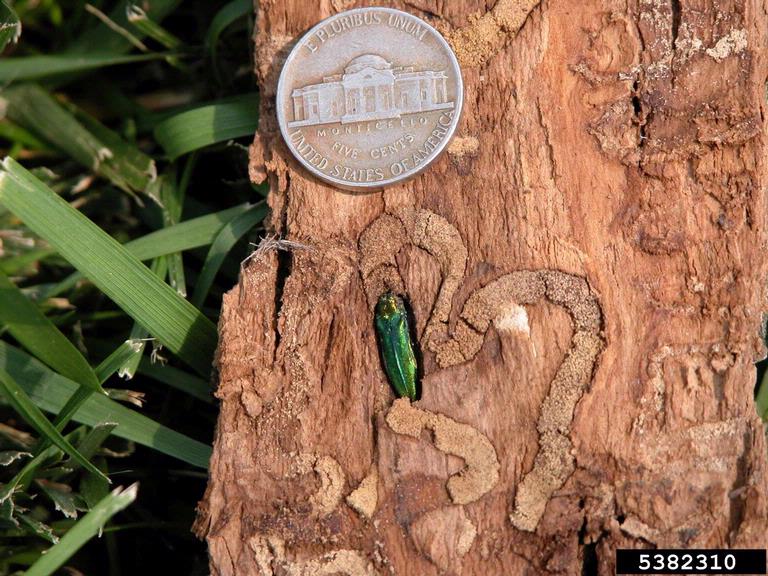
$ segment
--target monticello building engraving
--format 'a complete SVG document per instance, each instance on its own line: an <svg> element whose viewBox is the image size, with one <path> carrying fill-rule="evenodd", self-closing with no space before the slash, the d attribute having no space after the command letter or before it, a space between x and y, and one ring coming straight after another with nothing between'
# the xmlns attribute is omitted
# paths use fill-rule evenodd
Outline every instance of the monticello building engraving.
<svg viewBox="0 0 768 576"><path fill-rule="evenodd" d="M298 88L292 91L294 119L288 126L294 127L339 122L343 124L362 121L398 118L403 114L454 108L454 102L447 101L446 74L442 71L415 71L413 67L394 67L379 55L367 54L355 58L348 63L342 74L324 77L323 82Z"/></svg>

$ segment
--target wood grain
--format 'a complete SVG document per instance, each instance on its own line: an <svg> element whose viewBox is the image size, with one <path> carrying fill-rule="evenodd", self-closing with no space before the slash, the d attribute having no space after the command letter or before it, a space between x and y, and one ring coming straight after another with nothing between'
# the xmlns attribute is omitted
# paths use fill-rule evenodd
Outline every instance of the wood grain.
<svg viewBox="0 0 768 576"><path fill-rule="evenodd" d="M340 192L307 176L281 141L273 110L277 75L292 42L319 19L366 2L275 0L259 2L255 62L262 93L261 125L251 150L251 179L270 181L271 230L304 248L259 254L224 301L217 361L221 409L208 487L195 530L209 542L212 575L351 574L612 574L615 547L766 547L768 472L764 431L753 406L754 362L765 354L760 335L765 306L766 240L765 79L768 6L764 0L440 1L383 2L426 18L448 37L462 63L466 102L458 135L446 154L415 180L367 196ZM477 355L447 367L424 345L422 399L392 414L394 397L380 369L365 278L367 248L361 239L374 222L417 211L432 213L454 227L466 252L466 265L448 302L446 332L454 334L470 296L508 273L551 270L582 280L602 311L598 334L605 347L562 435L571 443L569 472L548 496L538 521L515 523L516 497L541 451L543 432L537 426L578 328L571 313L556 301L512 302L489 323ZM421 342L450 268L406 232L381 249L411 302ZM497 480L474 501L453 500L448 483L468 465L434 435L438 420L491 447L498 460Z"/></svg>

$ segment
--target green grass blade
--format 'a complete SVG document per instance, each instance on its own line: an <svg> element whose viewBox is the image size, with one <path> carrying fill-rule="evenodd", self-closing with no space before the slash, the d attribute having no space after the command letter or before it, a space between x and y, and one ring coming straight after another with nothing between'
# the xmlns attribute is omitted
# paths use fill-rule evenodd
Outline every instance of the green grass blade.
<svg viewBox="0 0 768 576"><path fill-rule="evenodd" d="M166 265L168 269L168 282L176 291L181 296L186 298L187 294L186 283L186 276L184 268L182 252L175 252L162 258L168 263Z"/></svg>
<svg viewBox="0 0 768 576"><path fill-rule="evenodd" d="M8 466L14 462L22 459L31 457L32 453L15 450L2 450L0 453L0 467Z"/></svg>
<svg viewBox="0 0 768 576"><path fill-rule="evenodd" d="M179 223L182 214L185 194L185 188L177 185L175 169L171 169L160 177L159 196L161 205L164 228L168 228ZM187 296L184 266L181 252L175 252L162 259L167 269L169 283L183 298Z"/></svg>
<svg viewBox="0 0 768 576"><path fill-rule="evenodd" d="M5 274L0 273L0 321L20 343L39 359L58 372L92 390L104 393L96 375L88 362L79 351L59 330L49 319L40 312L39 308L26 297Z"/></svg>
<svg viewBox="0 0 768 576"><path fill-rule="evenodd" d="M130 51L133 46L128 40L117 34L104 23L100 23L83 34L68 47L68 52L72 54L81 53L87 53L97 46L102 50L117 53L124 53ZM159 23L165 16L169 14L180 4L182 0L155 0L144 4L148 16ZM127 6L134 0L121 0L111 11L108 15L110 20L119 26L125 28L129 26L126 13Z"/></svg>
<svg viewBox="0 0 768 576"><path fill-rule="evenodd" d="M15 379L4 369L0 367L0 389L18 414L42 435L90 472L99 476L104 476L94 465L79 453L75 447L71 445L42 413Z"/></svg>
<svg viewBox="0 0 768 576"><path fill-rule="evenodd" d="M61 452L56 446L50 445L42 450L28 462L24 466L11 480L0 488L0 503L4 503L12 494L19 490L26 491L29 485L35 477L36 471L50 460L56 457L60 457ZM83 437L84 425L63 436L71 443ZM109 483L102 477L96 477L91 474L87 474L84 478L96 479L96 481L106 484Z"/></svg>
<svg viewBox="0 0 768 576"><path fill-rule="evenodd" d="M81 479L79 487L80 493L87 505L90 510L103 498L109 493L109 488L107 484L91 475L83 475ZM97 466L103 471L107 472L106 459L101 456L97 456L94 461Z"/></svg>
<svg viewBox="0 0 768 576"><path fill-rule="evenodd" d="M135 356L141 357L143 349L143 343L133 341L130 338L124 342L96 367L95 371L99 379L102 384L110 377Z"/></svg>
<svg viewBox="0 0 768 576"><path fill-rule="evenodd" d="M222 228L212 244L206 257L204 265L197 280L191 300L192 304L198 308L202 306L215 277L228 253L239 239L250 230L266 216L268 208L264 203L260 203L244 213L234 218Z"/></svg>
<svg viewBox="0 0 768 576"><path fill-rule="evenodd" d="M253 10L253 2L250 0L232 0L221 8L212 19L206 34L205 43L209 51L214 51L221 34L226 28L239 19L249 15Z"/></svg>
<svg viewBox="0 0 768 576"><path fill-rule="evenodd" d="M159 123L154 130L155 137L170 158L174 159L189 152L220 142L253 134L257 130L259 101L258 94L246 94L228 101L203 106L177 114Z"/></svg>
<svg viewBox="0 0 768 576"><path fill-rule="evenodd" d="M217 337L216 327L210 321L141 263L120 244L43 184L14 160L8 158L1 164L4 170L0 172L0 201L31 229L45 240L138 323L146 329L164 345L202 375L209 374Z"/></svg>
<svg viewBox="0 0 768 576"><path fill-rule="evenodd" d="M10 276L19 274L28 267L43 261L57 252L49 248L36 248L15 256L9 257L5 257L0 263L0 271Z"/></svg>
<svg viewBox="0 0 768 576"><path fill-rule="evenodd" d="M192 219L174 225L148 234L125 244L126 249L135 257L142 261L173 253L209 245L215 240L223 225L227 224L231 219L245 212L251 208L252 204L242 204L222 211Z"/></svg>
<svg viewBox="0 0 768 576"><path fill-rule="evenodd" d="M26 490L28 486L31 482L38 468L51 458L60 453L56 446L49 446L24 465L24 466L14 477L0 488L0 503L4 503L18 490ZM93 477L93 475L87 475L87 477ZM103 479L99 481L103 482Z"/></svg>
<svg viewBox="0 0 768 576"><path fill-rule="evenodd" d="M21 524L28 528L31 532L55 545L60 540L55 535L50 527L29 515L30 514L21 514L17 516L17 518Z"/></svg>
<svg viewBox="0 0 768 576"><path fill-rule="evenodd" d="M126 380L131 380L134 376L138 368L138 365L143 355L149 336L146 330L140 324L134 324L131 331L129 338L137 352L129 356L124 361L117 369L118 376Z"/></svg>
<svg viewBox="0 0 768 576"><path fill-rule="evenodd" d="M120 35L130 42L133 46L142 52L149 52L149 48L138 38L134 35L125 27L119 25L110 19L109 16L92 4L86 3L85 6L85 10L97 18L103 23L112 29L115 33Z"/></svg>
<svg viewBox="0 0 768 576"><path fill-rule="evenodd" d="M55 509L63 514L67 518L76 518L78 514L74 496L71 490L67 490L68 487L62 486L54 482L50 482L46 479L38 478L35 483L52 502Z"/></svg>
<svg viewBox="0 0 768 576"><path fill-rule="evenodd" d="M20 21L14 10L7 4L5 0L0 0L0 54L9 42L17 43L21 34L22 26Z"/></svg>
<svg viewBox="0 0 768 576"><path fill-rule="evenodd" d="M173 253L197 248L211 244L223 225L234 217L250 208L251 204L242 204L232 208L204 216L188 220L179 224L153 232L129 242L124 245L132 255L143 261ZM36 297L38 301L58 295L72 288L83 276L79 273L74 273L60 282L41 291Z"/></svg>
<svg viewBox="0 0 768 576"><path fill-rule="evenodd" d="M162 45L169 49L175 49L179 48L184 44L181 40L161 26L148 15L146 11L133 2L126 7L126 17L129 22L144 35L148 36Z"/></svg>
<svg viewBox="0 0 768 576"><path fill-rule="evenodd" d="M74 415L90 396L93 392L84 386L80 386L68 399L65 405L58 412L54 421L54 425L59 431L63 431L64 428ZM38 452L43 449L47 448L47 443L43 443L37 448Z"/></svg>
<svg viewBox="0 0 768 576"><path fill-rule="evenodd" d="M118 424L113 433L117 436L151 448L200 468L207 468L211 450L209 446L162 425L147 417L104 396L93 394L83 405L74 416L75 421L92 427L104 422L112 422ZM0 365L17 380L32 401L41 409L47 412L58 413L78 387L77 384L53 371L21 350L0 340Z"/></svg>
<svg viewBox="0 0 768 576"><path fill-rule="evenodd" d="M89 459L95 456L103 443L112 433L116 426L116 423L106 422L94 426L78 444L77 447L80 452Z"/></svg>
<svg viewBox="0 0 768 576"><path fill-rule="evenodd" d="M123 366L126 360L136 355L140 356L138 368L139 373L190 395L210 405L214 401L211 387L206 380L175 367L153 362L145 356L141 356L138 343L127 340L115 349L95 370L102 384Z"/></svg>
<svg viewBox="0 0 768 576"><path fill-rule="evenodd" d="M25 149L40 150L50 150L49 145L44 142L27 130L13 123L5 117L0 124L0 138L7 140L16 144L22 145Z"/></svg>
<svg viewBox="0 0 768 576"><path fill-rule="evenodd" d="M763 376L755 398L757 413L764 421L768 421L768 370Z"/></svg>
<svg viewBox="0 0 768 576"><path fill-rule="evenodd" d="M107 53L94 53L88 54L67 55L63 54L47 56L34 56L16 57L0 59L0 83L5 84L12 82L17 82L42 79L67 73L82 72L112 66L166 58L173 54L165 53L155 53L136 55L119 55Z"/></svg>
<svg viewBox="0 0 768 576"><path fill-rule="evenodd" d="M149 337L147 330L139 324L135 323L131 330L128 340L136 350L136 353L126 358L125 362L117 369L118 376L124 379L129 380L133 378L137 370ZM168 257L161 257L152 261L150 268L155 275L163 282L168 271Z"/></svg>
<svg viewBox="0 0 768 576"><path fill-rule="evenodd" d="M111 517L131 504L137 497L138 484L134 484L125 489L118 487L96 505L62 537L58 543L53 546L32 565L26 572L26 576L48 576L53 573L90 539L99 533L104 525Z"/></svg>
<svg viewBox="0 0 768 576"><path fill-rule="evenodd" d="M188 394L204 402L211 404L213 401L212 390L208 382L202 379L177 368L153 363L145 357L142 357L139 367L139 372L142 374Z"/></svg>
<svg viewBox="0 0 768 576"><path fill-rule="evenodd" d="M22 84L3 91L0 97L5 103L7 116L45 140L49 142L87 168L106 178L123 190L139 192L145 190L149 183L156 178L155 162L149 157L92 118L81 112L78 117L58 103L48 92L35 84Z"/></svg>
<svg viewBox="0 0 768 576"><path fill-rule="evenodd" d="M210 62L212 63L214 72L217 78L220 77L217 60L217 50L219 37L224 30L239 19L247 16L252 13L254 6L252 0L233 0L222 7L216 14L212 20L207 32L205 42L208 51Z"/></svg>
<svg viewBox="0 0 768 576"><path fill-rule="evenodd" d="M116 185L122 187L121 183L138 192L144 191L150 183L157 178L157 170L154 160L142 152L133 144L126 141L115 132L106 127L91 116L78 109L71 107L71 111L75 118L93 135L112 152L113 156L108 162L109 166L114 168L113 176L108 173L103 174Z"/></svg>

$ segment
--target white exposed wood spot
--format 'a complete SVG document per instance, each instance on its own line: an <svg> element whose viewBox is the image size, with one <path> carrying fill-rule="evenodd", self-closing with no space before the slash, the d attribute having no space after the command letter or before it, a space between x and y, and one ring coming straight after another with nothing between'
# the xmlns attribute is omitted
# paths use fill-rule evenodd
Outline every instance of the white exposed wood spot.
<svg viewBox="0 0 768 576"><path fill-rule="evenodd" d="M519 333L530 336L530 327L527 312L525 308L515 303L509 303L499 312L501 312L494 320L494 324L497 330Z"/></svg>
<svg viewBox="0 0 768 576"><path fill-rule="evenodd" d="M726 35L720 38L714 47L706 50L706 54L719 62L732 55L743 52L748 46L746 30L742 29L732 30Z"/></svg>

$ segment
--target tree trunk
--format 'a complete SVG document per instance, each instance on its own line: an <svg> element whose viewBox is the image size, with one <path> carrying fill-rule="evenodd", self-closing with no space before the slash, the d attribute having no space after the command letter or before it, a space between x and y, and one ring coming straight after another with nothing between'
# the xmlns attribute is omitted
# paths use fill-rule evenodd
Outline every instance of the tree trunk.
<svg viewBox="0 0 768 576"><path fill-rule="evenodd" d="M764 130L767 6L763 0L408 1L384 3L422 16L444 33L460 59L465 85L465 105L459 130L447 153L416 179L374 194L338 191L310 177L294 160L277 131L274 102L277 77L291 43L319 19L359 4L353 0L264 0L259 5L255 63L262 90L262 120L251 154L252 180L270 179L271 230L292 244L271 243L249 260L238 285L224 299L218 356L220 415L208 487L195 528L209 543L213 575L350 574L612 574L616 547L766 547L768 481L764 430L753 405L754 363L763 353L761 330L766 272L766 152ZM422 398L413 404L395 399L380 366L371 305L387 287L407 295L413 309L423 362Z"/></svg>

